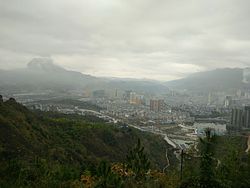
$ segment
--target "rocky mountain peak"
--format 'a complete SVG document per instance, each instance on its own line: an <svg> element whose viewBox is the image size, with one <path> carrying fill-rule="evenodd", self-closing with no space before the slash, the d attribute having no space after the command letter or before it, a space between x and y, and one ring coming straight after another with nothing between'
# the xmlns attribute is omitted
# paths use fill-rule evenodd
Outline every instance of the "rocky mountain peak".
<svg viewBox="0 0 250 188"><path fill-rule="evenodd" d="M55 64L54 63L52 59L50 58L33 58L28 64L28 66L27 64L28 69L35 71L54 72L65 71L63 68Z"/></svg>

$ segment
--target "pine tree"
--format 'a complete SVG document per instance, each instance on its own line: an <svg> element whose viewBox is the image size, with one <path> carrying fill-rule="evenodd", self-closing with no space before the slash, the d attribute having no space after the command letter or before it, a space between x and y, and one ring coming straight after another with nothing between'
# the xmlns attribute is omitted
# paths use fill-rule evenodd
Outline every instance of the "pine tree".
<svg viewBox="0 0 250 188"><path fill-rule="evenodd" d="M215 168L214 161L214 154L213 149L214 151L214 145L213 145L215 137L216 136L212 134L212 129L208 128L205 131L206 137L204 138L200 138L201 150L200 172L199 183L199 187L204 188L219 187L219 185L215 178L214 169Z"/></svg>
<svg viewBox="0 0 250 188"><path fill-rule="evenodd" d="M129 151L129 153L127 156L127 167L131 169L134 173L135 174L135 178L138 179L144 178L146 174L149 170L150 166L150 162L147 156L144 152L144 148L145 147L141 146L141 142L139 138L137 144L137 145Z"/></svg>
<svg viewBox="0 0 250 188"><path fill-rule="evenodd" d="M99 165L97 169L97 176L99 180L98 181L97 185L94 187L99 188L118 188L122 187L122 181L120 177L112 172L111 169L111 165L104 161L102 161Z"/></svg>

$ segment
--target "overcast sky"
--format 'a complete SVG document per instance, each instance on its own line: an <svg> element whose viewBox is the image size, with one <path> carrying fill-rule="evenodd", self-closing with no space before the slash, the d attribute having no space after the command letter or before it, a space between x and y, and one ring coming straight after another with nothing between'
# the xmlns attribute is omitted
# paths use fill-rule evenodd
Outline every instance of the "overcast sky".
<svg viewBox="0 0 250 188"><path fill-rule="evenodd" d="M161 80L169 80L179 78L194 72L225 67L243 67L250 66L250 0L244 0L125 0L0 0L0 69L8 69L24 67L34 57L51 57L57 64L69 69L97 76L127 77L156 79Z"/></svg>

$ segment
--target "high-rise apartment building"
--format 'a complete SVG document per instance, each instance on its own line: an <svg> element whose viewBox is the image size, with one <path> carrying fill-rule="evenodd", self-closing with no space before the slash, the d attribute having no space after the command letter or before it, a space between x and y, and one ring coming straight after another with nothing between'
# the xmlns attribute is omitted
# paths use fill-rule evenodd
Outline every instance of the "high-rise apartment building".
<svg viewBox="0 0 250 188"><path fill-rule="evenodd" d="M244 121L243 124L244 122L244 127L249 128L250 128L250 106L246 106L244 110Z"/></svg>
<svg viewBox="0 0 250 188"><path fill-rule="evenodd" d="M241 128L243 124L243 109L232 109L231 120L231 125L234 127Z"/></svg>
<svg viewBox="0 0 250 188"><path fill-rule="evenodd" d="M246 106L243 108L238 108L232 109L231 120L231 124L233 127L240 128L250 128L250 106Z"/></svg>
<svg viewBox="0 0 250 188"><path fill-rule="evenodd" d="M226 107L226 108L231 106L232 104L232 96L226 96L224 103L224 107Z"/></svg>
<svg viewBox="0 0 250 188"><path fill-rule="evenodd" d="M158 112L162 110L164 105L164 101L162 100L150 100L150 110L153 111Z"/></svg>

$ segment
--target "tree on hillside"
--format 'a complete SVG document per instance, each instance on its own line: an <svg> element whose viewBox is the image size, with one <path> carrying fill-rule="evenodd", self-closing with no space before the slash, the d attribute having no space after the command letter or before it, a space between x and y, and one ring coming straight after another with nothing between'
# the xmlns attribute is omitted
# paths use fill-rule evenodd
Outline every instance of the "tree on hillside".
<svg viewBox="0 0 250 188"><path fill-rule="evenodd" d="M189 177L186 181L182 183L181 187L184 188L194 187L205 188L209 188L213 187L214 188L221 187L219 181L217 181L215 174L215 169L217 160L214 157L215 140L215 136L213 133L212 129L208 128L205 131L205 137L199 139L199 155L197 156L199 159L199 169L198 172L200 173L194 176Z"/></svg>
<svg viewBox="0 0 250 188"><path fill-rule="evenodd" d="M144 148L141 144L141 142L139 138L138 141L134 148L132 148L127 156L127 167L131 169L134 173L135 174L135 178L138 179L144 178L146 174L149 170L150 166L150 162L147 156L144 152Z"/></svg>
<svg viewBox="0 0 250 188"><path fill-rule="evenodd" d="M200 174L199 181L200 187L205 188L217 187L219 186L215 179L214 168L215 168L214 153L214 141L215 137L211 129L207 128L205 131L206 136L204 137L206 138L200 138L200 144L201 148L200 149L201 155L200 170Z"/></svg>

